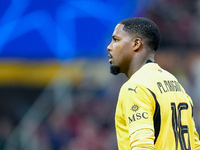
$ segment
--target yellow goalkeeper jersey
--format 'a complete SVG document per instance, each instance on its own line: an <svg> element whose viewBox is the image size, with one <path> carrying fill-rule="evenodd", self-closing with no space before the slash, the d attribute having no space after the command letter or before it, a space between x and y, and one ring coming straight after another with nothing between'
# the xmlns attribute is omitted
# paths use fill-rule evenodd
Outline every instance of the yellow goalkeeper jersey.
<svg viewBox="0 0 200 150"><path fill-rule="evenodd" d="M115 123L117 136L118 146L119 150L149 150L147 149L156 150L200 150L199 136L196 130L193 118L193 104L191 99L174 76L168 72L164 70L155 63L147 63L134 74L132 76L121 88L116 109L115 118Z"/></svg>

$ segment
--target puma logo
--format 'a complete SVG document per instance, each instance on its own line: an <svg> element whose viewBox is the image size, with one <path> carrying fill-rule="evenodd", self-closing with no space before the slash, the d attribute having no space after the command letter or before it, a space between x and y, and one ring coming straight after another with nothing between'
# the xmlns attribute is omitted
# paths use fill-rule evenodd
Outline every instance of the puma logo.
<svg viewBox="0 0 200 150"><path fill-rule="evenodd" d="M137 87L136 85L135 89L129 88L128 89L128 90L133 91L136 93L138 93L136 91Z"/></svg>

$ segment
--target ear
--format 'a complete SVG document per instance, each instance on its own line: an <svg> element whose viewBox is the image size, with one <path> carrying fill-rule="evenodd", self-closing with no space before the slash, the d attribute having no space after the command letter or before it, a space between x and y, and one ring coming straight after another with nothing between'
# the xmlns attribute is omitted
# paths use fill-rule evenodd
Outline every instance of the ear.
<svg viewBox="0 0 200 150"><path fill-rule="evenodd" d="M133 50L136 51L142 46L142 42L141 38L135 38L133 42Z"/></svg>

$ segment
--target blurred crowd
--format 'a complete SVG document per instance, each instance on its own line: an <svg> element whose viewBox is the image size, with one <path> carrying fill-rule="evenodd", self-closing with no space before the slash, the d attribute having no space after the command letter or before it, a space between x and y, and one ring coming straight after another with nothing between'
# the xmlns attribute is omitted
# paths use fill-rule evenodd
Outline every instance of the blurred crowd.
<svg viewBox="0 0 200 150"><path fill-rule="evenodd" d="M191 47L195 48L195 47L200 45L200 30L199 25L200 27L200 2L197 0L189 0L191 1L185 0L155 0L155 3L152 3L149 8L145 15L147 17L155 21L155 22L159 27L161 31L162 35L162 46L164 47L168 47L169 45L178 47L191 48Z"/></svg>
<svg viewBox="0 0 200 150"><path fill-rule="evenodd" d="M119 90L121 86L127 79L124 75L114 76L109 74L109 65L106 60L99 60L92 62L88 59L84 68L85 74L82 80L75 84L70 84L69 91L70 98L69 97L61 97L63 103L61 105L67 105L67 111L62 109L51 104L51 109L45 114L38 114L44 117L35 123L33 118L27 119L25 125L20 124L21 120L26 112L32 107L32 103L26 104L26 108L18 107L24 105L25 101L19 101L12 113L0 114L0 150L117 150L116 136L115 134L114 119L115 109ZM197 0L158 0L160 1L155 0L146 13L147 17L155 21L158 25L162 34L162 42L161 47L156 57L156 62L162 67L175 75L193 100L194 104L194 117L196 124L196 128L200 134L200 75L200 20L200 2ZM25 109L24 113L19 114L19 109ZM41 94L43 89L38 93L38 97Z"/></svg>

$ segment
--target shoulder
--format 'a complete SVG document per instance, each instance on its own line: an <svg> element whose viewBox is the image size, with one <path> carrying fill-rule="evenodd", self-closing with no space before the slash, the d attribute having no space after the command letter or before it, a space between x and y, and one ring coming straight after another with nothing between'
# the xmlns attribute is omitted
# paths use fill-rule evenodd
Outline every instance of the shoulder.
<svg viewBox="0 0 200 150"><path fill-rule="evenodd" d="M135 88L138 84L137 83L132 81L132 80L129 79L129 80L125 82L122 86L120 90L120 93L123 93Z"/></svg>
<svg viewBox="0 0 200 150"><path fill-rule="evenodd" d="M148 95L150 91L149 91L148 87L145 86L145 85L138 82L134 82L130 80L127 81L127 82L123 84L120 90L120 92L119 96L122 97L126 97L132 93L132 94L130 95L135 96L137 97L146 94L144 95Z"/></svg>

